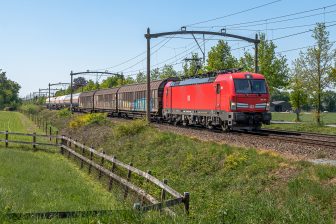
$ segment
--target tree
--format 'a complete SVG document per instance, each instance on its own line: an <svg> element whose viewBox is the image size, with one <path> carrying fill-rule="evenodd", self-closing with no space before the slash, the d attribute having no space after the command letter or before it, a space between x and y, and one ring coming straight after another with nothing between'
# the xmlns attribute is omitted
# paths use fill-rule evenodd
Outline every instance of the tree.
<svg viewBox="0 0 336 224"><path fill-rule="evenodd" d="M193 76L202 72L202 65L200 64L200 60L201 60L198 55L198 53L192 53L192 55L191 59L187 59L186 62L183 66L183 70L184 76L189 76L187 77Z"/></svg>
<svg viewBox="0 0 336 224"><path fill-rule="evenodd" d="M265 35L266 34L260 34L260 42L258 45L258 50L259 54L258 59L259 73L263 74L266 77L271 93L277 89L281 89L286 87L288 83L289 75L289 70L287 60L284 56L275 54L275 49L278 47L271 41L267 41ZM239 60L239 67L241 67L245 70L250 71L255 71L254 64L254 57L249 52L245 52L244 56Z"/></svg>
<svg viewBox="0 0 336 224"><path fill-rule="evenodd" d="M6 72L5 72L0 69L0 109L2 109L5 107L16 107L16 106L19 102L20 101L18 95L20 88L21 88L19 84L11 80L6 77Z"/></svg>
<svg viewBox="0 0 336 224"><path fill-rule="evenodd" d="M304 84L303 79L304 74L303 71L302 67L300 67L300 64L298 60L294 60L294 65L293 74L290 80L290 86L289 84L291 90L290 95L290 100L292 107L294 110L296 114L296 121L300 121L300 114L302 106L307 103L307 91Z"/></svg>
<svg viewBox="0 0 336 224"><path fill-rule="evenodd" d="M86 86L84 87L84 91L90 91L94 90L99 89L99 83L96 82L96 84L93 80L89 80Z"/></svg>
<svg viewBox="0 0 336 224"><path fill-rule="evenodd" d="M231 49L227 42L223 41L224 40L219 40L217 45L211 48L211 49L208 54L207 64L206 69L209 71L214 71L228 69L233 68L237 68L238 66L238 61L231 53Z"/></svg>
<svg viewBox="0 0 336 224"><path fill-rule="evenodd" d="M125 79L124 75L120 74L122 75L117 75L110 77L109 77L102 81L101 85L100 83L100 88L109 88L116 87L128 84L134 83L134 80L130 77L128 77Z"/></svg>
<svg viewBox="0 0 336 224"><path fill-rule="evenodd" d="M73 86L74 90L77 90L78 88L86 86L88 82L84 77L78 77L74 79L73 82Z"/></svg>
<svg viewBox="0 0 336 224"><path fill-rule="evenodd" d="M136 76L136 81L137 83L141 83L146 82L147 78L146 80L146 74L142 72L139 72Z"/></svg>
<svg viewBox="0 0 336 224"><path fill-rule="evenodd" d="M271 101L284 101L289 102L290 100L290 93L287 91L281 91L277 89L274 89L274 90L271 96Z"/></svg>
<svg viewBox="0 0 336 224"><path fill-rule="evenodd" d="M304 75L304 82L306 86L309 90L309 94L312 100L313 105L316 110L316 116L315 116L317 124L321 124L322 98L327 88L335 87L336 81L336 75L332 66L336 56L336 51L332 49L333 44L329 40L329 34L324 23L318 23L314 29L312 36L315 39L316 43L313 47L308 48L306 52L301 52L299 57L298 62L303 69Z"/></svg>
<svg viewBox="0 0 336 224"><path fill-rule="evenodd" d="M154 68L156 69L152 69L151 72L151 78L152 82L154 80L159 80L160 78L161 72L159 68Z"/></svg>
<svg viewBox="0 0 336 224"><path fill-rule="evenodd" d="M162 69L161 70L160 79L164 79L172 77L177 77L178 75L178 74L174 69L172 65L164 65Z"/></svg>
<svg viewBox="0 0 336 224"><path fill-rule="evenodd" d="M329 90L328 90L323 94L322 101L322 106L323 110L325 110L329 112L336 112L336 92Z"/></svg>

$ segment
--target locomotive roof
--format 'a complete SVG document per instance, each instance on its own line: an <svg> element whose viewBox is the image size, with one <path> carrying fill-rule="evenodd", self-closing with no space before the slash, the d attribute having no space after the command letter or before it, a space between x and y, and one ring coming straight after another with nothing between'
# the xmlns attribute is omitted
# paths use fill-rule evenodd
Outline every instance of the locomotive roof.
<svg viewBox="0 0 336 224"><path fill-rule="evenodd" d="M171 83L171 86L179 86L188 85L197 84L213 82L215 79L215 77L208 77L206 78L195 78L185 79L180 81L176 81Z"/></svg>
<svg viewBox="0 0 336 224"><path fill-rule="evenodd" d="M246 75L251 75L253 79L264 79L264 76L260 74L256 73L246 72L237 72L235 73L221 73L217 76L224 75L231 75L232 79L233 78L245 79L246 77Z"/></svg>
<svg viewBox="0 0 336 224"><path fill-rule="evenodd" d="M184 79L180 81L176 81L171 83L171 86L178 86L189 85L206 83L210 83L216 81L214 80L218 81L222 80L228 76L231 76L232 78L245 79L246 77L246 75L250 75L252 78L257 79L264 79L264 76L260 74L247 72L237 72L235 73L218 73L218 74L214 76L204 77L194 77L186 79Z"/></svg>

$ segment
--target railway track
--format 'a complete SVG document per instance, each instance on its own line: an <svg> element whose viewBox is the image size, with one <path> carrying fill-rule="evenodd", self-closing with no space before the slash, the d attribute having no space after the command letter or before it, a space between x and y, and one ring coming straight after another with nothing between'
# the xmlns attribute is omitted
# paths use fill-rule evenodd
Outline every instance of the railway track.
<svg viewBox="0 0 336 224"><path fill-rule="evenodd" d="M261 129L260 131L244 132L245 134L249 134L268 137L266 138L271 139L283 141L295 143L299 143L314 146L321 147L336 148L336 137L335 135L331 135L314 133L300 132L290 131L282 131L271 129Z"/></svg>

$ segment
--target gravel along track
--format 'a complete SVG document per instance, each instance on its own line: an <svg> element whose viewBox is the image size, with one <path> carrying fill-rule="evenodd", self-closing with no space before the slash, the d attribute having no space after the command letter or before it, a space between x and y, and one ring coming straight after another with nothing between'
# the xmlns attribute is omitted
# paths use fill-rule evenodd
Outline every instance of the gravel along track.
<svg viewBox="0 0 336 224"><path fill-rule="evenodd" d="M227 133L217 130L211 130L195 127L190 127L176 126L165 124L152 123L152 125L162 131L166 131L191 137L204 141L213 141L222 144L226 144L234 146L252 148L275 151L287 157L294 159L320 159L318 158L336 159L336 146L334 147L312 144L322 140L330 141L329 137L312 134L312 136L306 135L299 135L303 140L289 140L285 138L289 136L278 134L258 135L254 133L250 134L245 132L233 132ZM116 118L111 118L111 120L118 122L126 122L131 120ZM311 144L305 143L308 138ZM297 135L289 135L294 138Z"/></svg>

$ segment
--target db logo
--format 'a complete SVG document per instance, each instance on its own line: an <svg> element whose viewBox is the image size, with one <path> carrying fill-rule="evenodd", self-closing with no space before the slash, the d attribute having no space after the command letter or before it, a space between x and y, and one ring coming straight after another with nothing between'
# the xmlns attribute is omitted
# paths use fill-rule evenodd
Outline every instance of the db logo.
<svg viewBox="0 0 336 224"><path fill-rule="evenodd" d="M250 105L250 108L253 109L254 107L254 105Z"/></svg>

